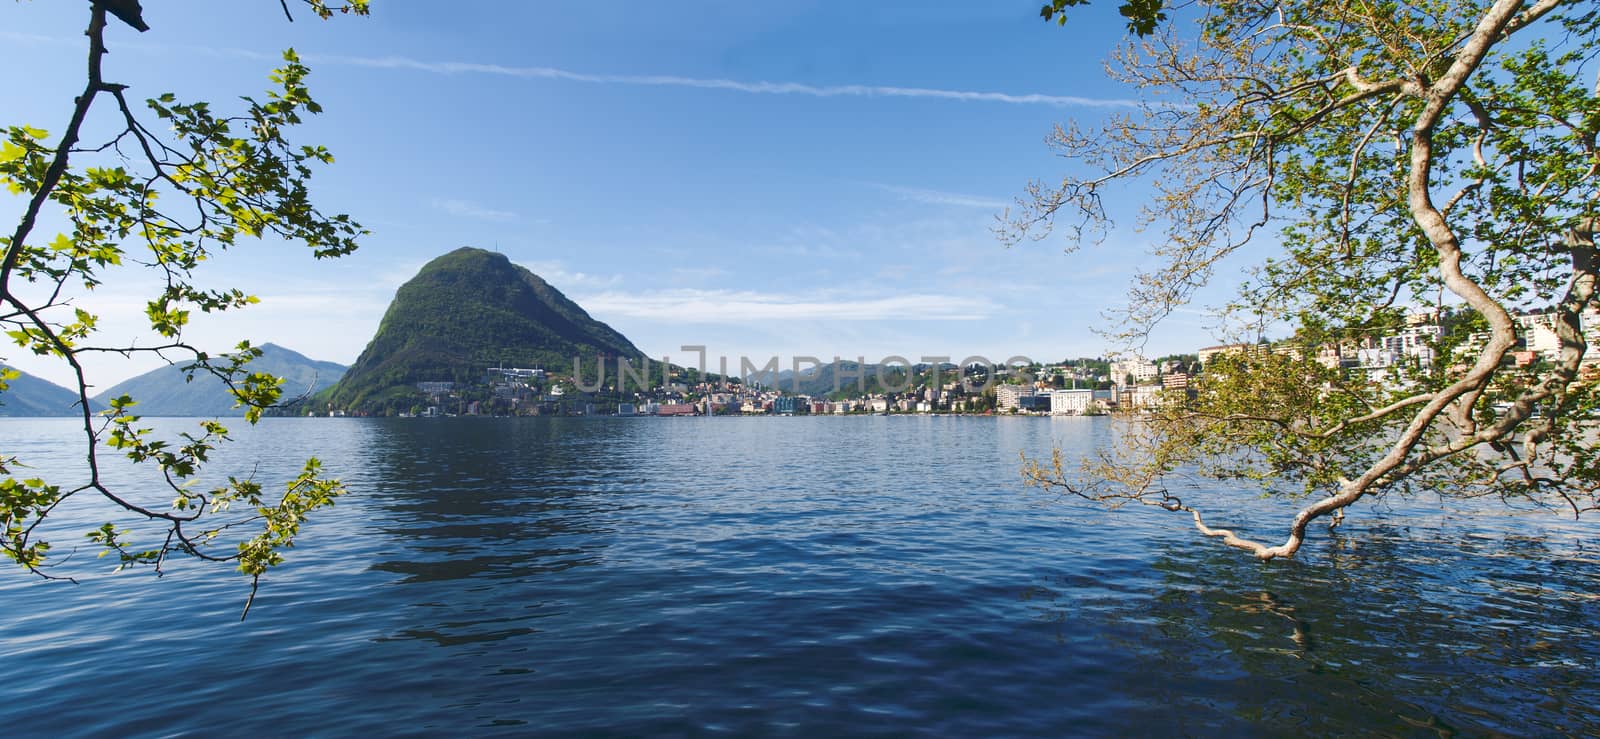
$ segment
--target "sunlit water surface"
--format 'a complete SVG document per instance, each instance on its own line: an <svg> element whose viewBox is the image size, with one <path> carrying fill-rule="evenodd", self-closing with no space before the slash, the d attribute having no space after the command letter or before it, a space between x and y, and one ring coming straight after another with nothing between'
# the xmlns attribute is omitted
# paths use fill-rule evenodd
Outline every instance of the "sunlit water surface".
<svg viewBox="0 0 1600 739"><path fill-rule="evenodd" d="M269 419L240 437L217 470L278 481L314 452L352 491L335 509L316 515L288 563L268 576L247 622L237 621L249 584L224 568L178 566L159 581L145 572L116 574L80 540L86 517L56 544L80 584L46 583L9 568L0 572L0 733L11 736L212 734L216 735L479 734L1104 735L1137 733L1600 734L1600 556L1593 523L1493 507L1449 513L1428 499L1360 507L1334 537L1320 530L1296 561L1262 564L1197 536L1186 517L1149 510L1109 512L1021 487L1018 455L1088 451L1110 433L1106 420L897 417L731 419ZM70 421L0 418L0 449L50 471L72 466L78 438ZM1285 516L1248 493L1219 488L1190 494L1241 527L1277 539ZM157 422L170 433L193 421Z"/></svg>

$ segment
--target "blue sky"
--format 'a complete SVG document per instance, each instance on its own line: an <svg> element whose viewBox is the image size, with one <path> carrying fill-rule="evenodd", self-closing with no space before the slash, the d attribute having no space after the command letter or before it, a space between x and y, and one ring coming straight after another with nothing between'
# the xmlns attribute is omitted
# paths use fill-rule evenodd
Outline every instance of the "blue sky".
<svg viewBox="0 0 1600 739"><path fill-rule="evenodd" d="M1042 143L1054 124L1072 119L1093 123L1137 93L1106 78L1102 63L1124 31L1111 1L1075 11L1066 29L1037 19L1038 0L979 2L691 2L631 4L375 0L373 16L320 22L301 11L290 24L274 0L146 2L150 33L111 30L108 74L142 99L167 91L221 105L240 94L260 94L282 48L295 47L314 70L309 85L326 110L297 139L327 145L339 159L312 183L324 210L349 213L374 231L356 255L323 263L280 243L249 244L208 264L201 278L259 295L263 303L235 316L198 321L187 338L218 350L241 338L275 342L320 359L349 363L364 349L396 287L429 259L464 244L498 249L546 279L653 356L686 360L681 344L706 345L712 357L820 356L1024 356L1051 360L1114 350L1092 331L1121 297L1154 232L1136 233L1129 218L1099 247L1068 255L1059 239L1007 248L990 232L996 216L1033 178L1058 179L1068 166ZM0 121L60 131L81 81L86 2L0 3L0 40L14 61L0 69ZM104 312L108 339L133 336L145 281L131 274L81 301ZM1147 345L1152 354L1212 344L1206 317L1177 314ZM94 379L102 387L152 367L151 362L96 361ZM62 368L8 352L5 360L50 379L65 380ZM1116 193L1114 206L1132 212L1140 190ZM11 224L21 202L0 198L0 214Z"/></svg>

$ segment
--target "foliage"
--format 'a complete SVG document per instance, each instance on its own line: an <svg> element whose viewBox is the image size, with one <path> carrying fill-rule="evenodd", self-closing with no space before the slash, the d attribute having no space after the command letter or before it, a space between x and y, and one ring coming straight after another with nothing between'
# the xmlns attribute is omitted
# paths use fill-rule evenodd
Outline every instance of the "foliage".
<svg viewBox="0 0 1600 739"><path fill-rule="evenodd" d="M1127 26L1130 31L1142 36L1150 36L1160 23L1168 19L1165 10L1165 0L1125 0L1119 7L1119 13L1128 20ZM1052 0L1041 7L1040 16L1048 21L1053 19L1061 25L1065 25L1067 21L1066 8L1090 4L1088 0Z"/></svg>
<svg viewBox="0 0 1600 739"><path fill-rule="evenodd" d="M1101 197L1116 181L1145 181L1154 191L1143 222L1164 225L1157 268L1137 277L1125 318L1133 341L1183 303L1248 242L1272 249L1222 315L1240 336L1255 336L1276 325L1292 324L1295 339L1279 346L1244 349L1206 368L1194 401L1129 420L1123 452L1070 469L1060 461L1028 468L1031 480L1105 502L1136 502L1192 513L1200 530L1266 559L1295 553L1310 522L1385 492L1425 491L1447 496L1496 496L1579 512L1600 508L1600 458L1592 444L1597 422L1597 383L1581 376L1596 314L1594 226L1600 213L1599 92L1593 86L1600 45L1600 10L1585 0L1411 0L1407 2L1212 0L1200 3L1195 37L1169 26L1145 41L1129 40L1117 57L1120 77L1152 94L1141 113L1112 120L1103 130L1058 127L1052 143L1099 174L1031 188L1022 213L1007 224L1010 239L1038 237L1059 225L1077 242L1098 240L1111 223ZM1205 526L1196 508L1171 495L1164 480L1186 471L1257 480L1298 502L1285 543L1273 547ZM1335 358L1421 328L1423 349L1381 371L1354 370ZM1534 335L1521 313L1542 313L1560 345L1546 362L1518 367L1512 353Z"/></svg>
<svg viewBox="0 0 1600 739"><path fill-rule="evenodd" d="M154 353L181 367L186 376L211 375L223 381L251 423L280 397L282 380L248 366L262 351L245 341L226 356L213 356L184 342L183 332L193 312L235 311L258 301L240 290L199 286L192 275L201 262L249 237L300 241L320 259L350 253L363 229L346 215L325 216L312 204L308 184L314 168L334 160L323 147L292 144L286 134L305 116L322 110L304 84L309 71L291 49L271 77L274 87L263 100L244 96L240 113L225 116L206 102L183 102L169 92L144 103L157 124L141 119L126 87L103 77L109 6L129 25L142 26L137 3L90 3L86 83L60 136L26 125L6 127L0 147L0 182L27 204L14 232L0 239L0 324L19 350L56 359L71 369L84 438L85 478L68 485L20 475L27 461L0 454L0 525L5 555L36 574L51 578L47 521L64 503L102 504L111 520L88 535L123 567L149 566L159 573L172 555L235 564L252 579L252 598L261 575L278 563L307 515L343 491L338 481L322 479L315 458L274 497L253 479L230 478L207 489L200 472L229 431L213 421L175 441L158 440L134 412L135 400L125 395L112 399L105 414L93 413L82 358L93 353ZM140 267L153 271L165 286L145 304L145 314L155 341L138 346L95 343L98 316L73 301L121 271ZM113 489L105 475L116 456L157 469L174 497L167 504L152 504L143 492ZM315 13L366 12L365 1L337 7L314 0L308 3ZM83 142L80 136L109 122L113 134L103 141ZM65 230L52 236L38 233L45 223L61 222Z"/></svg>

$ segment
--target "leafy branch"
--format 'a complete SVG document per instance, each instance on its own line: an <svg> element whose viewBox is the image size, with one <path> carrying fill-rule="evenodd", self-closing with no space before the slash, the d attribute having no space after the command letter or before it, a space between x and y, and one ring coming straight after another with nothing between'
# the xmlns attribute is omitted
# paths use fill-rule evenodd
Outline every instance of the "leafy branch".
<svg viewBox="0 0 1600 739"><path fill-rule="evenodd" d="M13 232L0 240L0 327L19 350L63 361L75 379L87 478L73 487L11 476L25 464L14 456L0 459L0 529L5 534L0 549L26 570L53 579L44 525L65 501L96 495L114 513L159 526L154 544L134 545L131 530L112 521L88 533L89 540L118 558L119 568L150 565L159 575L172 554L212 562L234 562L252 581L252 601L261 576L281 561L307 515L345 492L337 480L322 479L320 463L312 458L275 498L249 476L204 489L199 475L216 447L229 439L227 428L211 420L174 442L158 440L133 412L134 398L118 397L104 415L90 411L89 378L80 359L89 353L154 354L182 366L189 379L200 372L222 379L251 424L280 399L282 379L248 369L261 350L244 341L231 353L215 357L182 338L192 314L238 310L259 301L236 288L210 289L195 283L194 272L203 261L247 238L272 238L301 243L318 259L348 255L366 231L346 215L325 215L312 203L308 184L315 167L334 161L325 147L292 144L285 135L307 115L322 112L304 83L310 71L290 49L265 99L242 97L243 111L221 116L206 102L184 103L168 92L143 103L166 133L159 133L138 116L124 85L105 79L107 12L144 31L139 3L95 1L90 8L85 86L60 137L52 143L48 132L29 126L8 126L0 143L0 183L28 202ZM101 345L94 343L99 316L74 304L74 296L99 288L107 272L128 263L157 272L164 287L145 304L145 317L157 344ZM131 463L155 466L172 496L169 503L151 504L147 490L117 491L105 481L106 451L115 451ZM93 111L105 101L116 132L100 142L82 142ZM365 0L334 6L307 0L310 9L324 19L335 12L366 14ZM47 237L38 234L47 206L58 209L66 230ZM249 512L230 514L237 504Z"/></svg>
<svg viewBox="0 0 1600 739"><path fill-rule="evenodd" d="M1028 466L1029 481L1103 502L1133 501L1194 513L1198 529L1264 559L1294 555L1313 520L1334 516L1367 495L1419 491L1466 497L1494 494L1580 513L1600 507L1600 462L1590 440L1600 422L1593 371L1584 362L1600 319L1594 229L1600 213L1599 90L1589 82L1600 47L1600 12L1578 0L1423 0L1375 5L1351 0L1215 0L1201 4L1197 39L1168 26L1126 44L1116 59L1120 78L1152 93L1146 108L1097 130L1058 127L1053 145L1099 173L1032 187L999 231L1009 241L1043 237L1061 222L1073 246L1102 238L1112 224L1103 200L1112 184L1148 182L1156 194L1142 210L1141 224L1163 224L1155 268L1136 277L1117 338L1136 344L1274 223L1280 227L1272 256L1250 269L1239 296L1221 314L1244 337L1287 323L1296 336L1263 354L1245 350L1207 365L1195 398L1131 418L1122 451L1071 470L1058 463ZM1180 472L1258 481L1269 492L1301 500L1282 544L1270 545L1206 526L1195 509L1172 496L1164 480ZM1431 314L1438 327L1421 352L1381 373L1341 366L1340 359L1405 328L1408 311ZM1537 365L1520 367L1512 355L1531 341L1526 312L1541 314L1559 346Z"/></svg>

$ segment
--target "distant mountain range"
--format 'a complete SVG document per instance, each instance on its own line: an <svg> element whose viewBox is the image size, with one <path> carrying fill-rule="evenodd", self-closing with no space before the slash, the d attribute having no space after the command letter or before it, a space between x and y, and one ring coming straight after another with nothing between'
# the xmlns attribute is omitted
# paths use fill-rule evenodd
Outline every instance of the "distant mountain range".
<svg viewBox="0 0 1600 739"><path fill-rule="evenodd" d="M117 384L94 396L93 400L103 405L113 398L126 394L139 403L134 410L140 416L175 416L200 417L243 416L244 408L233 408L234 400L220 379L205 373L196 373L192 381L186 381L181 363L156 369ZM346 367L337 363L313 360L287 348L269 343L261 346L262 354L248 365L249 371L269 373L284 378L281 403L312 395L333 385L346 372Z"/></svg>
<svg viewBox="0 0 1600 739"><path fill-rule="evenodd" d="M18 377L9 381L7 389L0 392L0 416L15 417L50 417L79 415L78 397L75 392L38 377L16 371L20 373ZM91 400L91 410L97 411L104 407Z"/></svg>
<svg viewBox="0 0 1600 739"><path fill-rule="evenodd" d="M498 365L546 369L569 374L575 357L594 367L595 357L641 359L645 356L625 336L597 320L533 272L514 264L501 253L465 246L434 259L397 290L376 334L343 379L315 401L320 408L324 402L341 409L376 412L406 408L420 399L417 382L480 382L487 367Z"/></svg>
<svg viewBox="0 0 1600 739"><path fill-rule="evenodd" d="M243 409L232 407L234 402L225 385L212 375L197 372L192 381L186 381L181 364L162 367L121 382L91 397L90 410L97 412L106 408L110 399L126 394L137 401L136 412L142 416L216 417L243 415ZM284 378L282 402L286 403L321 391L333 385L347 369L341 364L313 360L286 348L270 343L262 346L262 355L249 364L250 371L268 373ZM35 417L78 415L77 393L26 373L9 383L9 388L0 394L0 416Z"/></svg>

